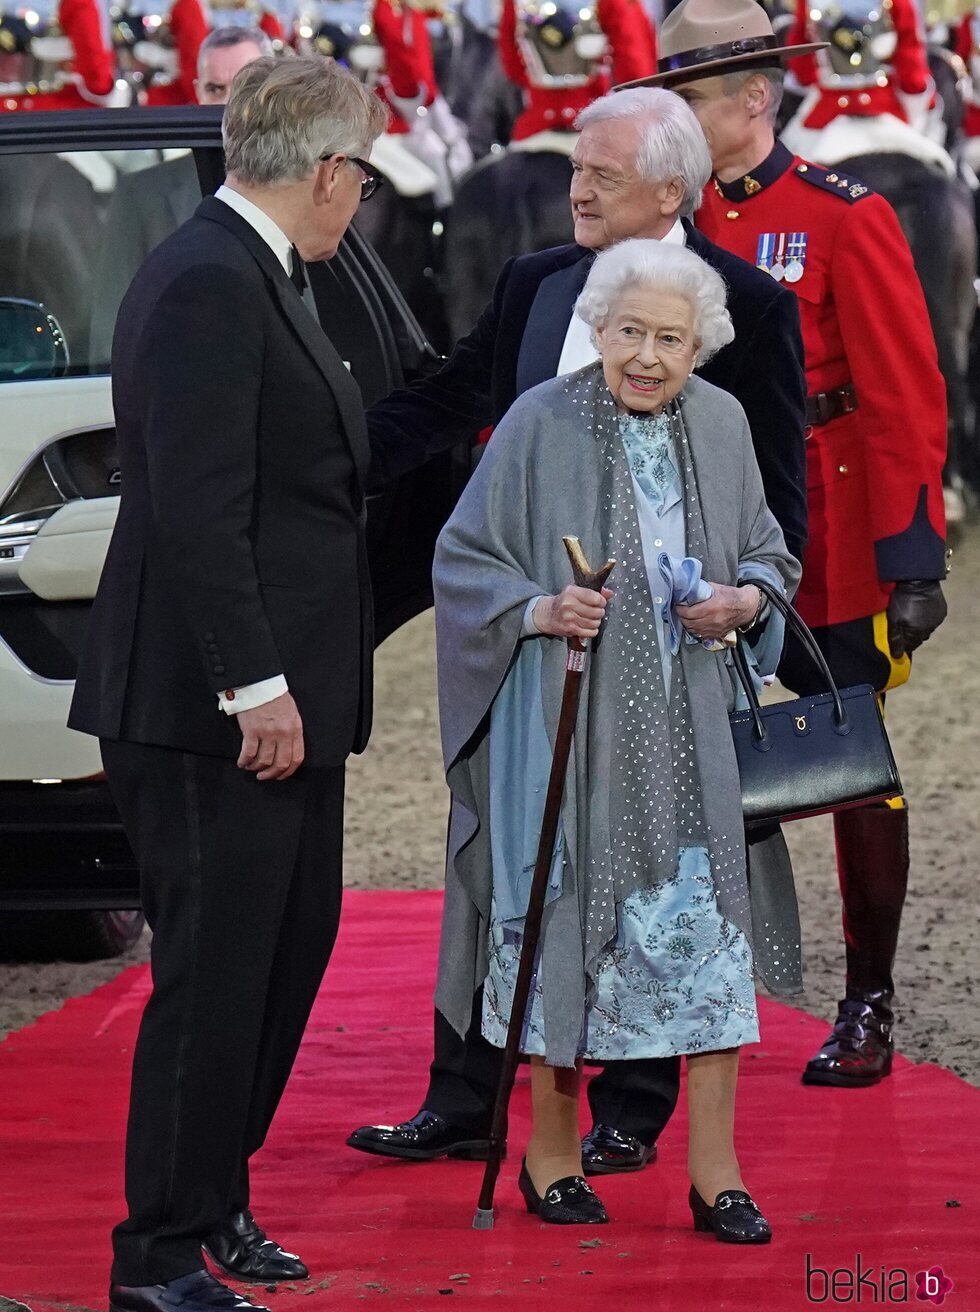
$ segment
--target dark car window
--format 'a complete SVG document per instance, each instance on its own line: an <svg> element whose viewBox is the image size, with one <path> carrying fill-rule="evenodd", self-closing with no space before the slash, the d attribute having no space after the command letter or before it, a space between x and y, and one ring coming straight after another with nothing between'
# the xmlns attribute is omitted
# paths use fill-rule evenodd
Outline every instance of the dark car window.
<svg viewBox="0 0 980 1312"><path fill-rule="evenodd" d="M66 361L61 371L73 377L108 373L115 316L132 278L151 251L194 213L204 189L211 190L222 180L221 152L215 147L152 149L140 146L129 149L39 151L0 155L0 296L39 306L60 327ZM353 232L332 262L312 268L310 279L323 328L351 369L369 404L430 364L434 354L372 248ZM0 380L15 381L27 372L0 363Z"/></svg>
<svg viewBox="0 0 980 1312"><path fill-rule="evenodd" d="M37 303L57 322L63 335L69 375L82 376L107 372L116 311L130 280L146 255L192 213L201 196L193 156L189 150L130 149L0 154L0 296ZM16 369L6 369L1 376L9 381L17 379Z"/></svg>

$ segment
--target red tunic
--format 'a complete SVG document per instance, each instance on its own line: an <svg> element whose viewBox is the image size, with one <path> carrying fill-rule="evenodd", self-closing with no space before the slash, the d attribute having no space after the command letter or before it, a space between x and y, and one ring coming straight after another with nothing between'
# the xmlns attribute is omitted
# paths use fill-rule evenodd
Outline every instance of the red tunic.
<svg viewBox="0 0 980 1312"><path fill-rule="evenodd" d="M974 80L974 62L980 54L978 39L980 35L980 17L976 10L964 17L957 31L956 42L956 52L963 60L971 74L971 81ZM980 106L975 101L976 93L975 88L973 94L966 104L963 127L967 136L980 136Z"/></svg>
<svg viewBox="0 0 980 1312"><path fill-rule="evenodd" d="M55 110L100 107L112 98L115 84L115 60L99 8L90 0L61 0L58 9L58 20L64 34L70 39L73 51L72 72L75 80L54 91L34 94L26 92L0 97L0 110L10 111L37 110Z"/></svg>
<svg viewBox="0 0 980 1312"><path fill-rule="evenodd" d="M208 23L200 0L174 0L169 17L171 33L178 54L178 74L172 81L151 85L145 93L145 103L150 106L195 104L196 100L194 82L196 78L199 49L209 30Z"/></svg>
<svg viewBox="0 0 980 1312"><path fill-rule="evenodd" d="M33 93L23 92L0 97L0 111L17 112L36 110L73 110L83 108L102 107L98 100L85 96L74 83L67 83L54 91Z"/></svg>
<svg viewBox="0 0 980 1312"><path fill-rule="evenodd" d="M852 88L844 87L822 87L819 98L804 122L805 127L819 131L839 115L868 116L890 113L904 122L909 117L898 93L910 96L923 94L931 84L925 45L914 0L890 0L888 7L896 38L896 44L885 83ZM820 64L818 54L808 54L790 60L788 65L801 85L810 86L820 83ZM789 45L809 41L808 0L797 0L797 18L788 38Z"/></svg>
<svg viewBox="0 0 980 1312"><path fill-rule="evenodd" d="M373 11L373 23L375 34L384 51L386 77L395 96L411 101L422 95L422 105L431 106L438 92L426 15L422 10L399 0L376 0ZM409 126L382 85L377 92L388 106L391 114L388 131L395 134L408 132Z"/></svg>
<svg viewBox="0 0 980 1312"><path fill-rule="evenodd" d="M612 82L616 85L650 76L657 72L658 56L656 32L641 0L597 0L596 17L609 42L612 61Z"/></svg>
<svg viewBox="0 0 980 1312"><path fill-rule="evenodd" d="M946 451L946 398L926 306L909 248L891 206L857 180L798 159L778 143L764 163L734 184L709 183L695 221L709 239L768 271L783 244L783 264L788 263L790 237L805 238L802 277L785 283L798 295L810 396L853 384L858 409L808 430L809 537L798 603L806 622L816 626L846 622L884 610L896 579L943 578L945 526L941 477Z"/></svg>
<svg viewBox="0 0 980 1312"><path fill-rule="evenodd" d="M286 33L278 16L272 11L264 8L258 26L272 41L279 41L286 45Z"/></svg>

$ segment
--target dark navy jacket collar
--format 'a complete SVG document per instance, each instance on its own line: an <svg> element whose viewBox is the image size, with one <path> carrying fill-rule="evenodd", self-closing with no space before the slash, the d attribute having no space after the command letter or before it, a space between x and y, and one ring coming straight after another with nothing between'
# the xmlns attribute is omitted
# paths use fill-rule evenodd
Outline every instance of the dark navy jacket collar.
<svg viewBox="0 0 980 1312"><path fill-rule="evenodd" d="M516 394L520 395L539 383L555 377L575 303L583 287L594 259L593 251L584 250L579 258L543 278L532 303L519 348L516 378Z"/></svg>

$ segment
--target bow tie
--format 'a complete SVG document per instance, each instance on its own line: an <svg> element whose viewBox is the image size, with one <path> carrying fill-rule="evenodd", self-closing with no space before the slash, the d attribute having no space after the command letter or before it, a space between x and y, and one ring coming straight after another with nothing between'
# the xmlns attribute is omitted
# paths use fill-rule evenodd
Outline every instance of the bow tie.
<svg viewBox="0 0 980 1312"><path fill-rule="evenodd" d="M307 281L304 264L296 247L294 245L291 249L292 260L291 261L291 270L289 277L298 293L302 296L307 285Z"/></svg>

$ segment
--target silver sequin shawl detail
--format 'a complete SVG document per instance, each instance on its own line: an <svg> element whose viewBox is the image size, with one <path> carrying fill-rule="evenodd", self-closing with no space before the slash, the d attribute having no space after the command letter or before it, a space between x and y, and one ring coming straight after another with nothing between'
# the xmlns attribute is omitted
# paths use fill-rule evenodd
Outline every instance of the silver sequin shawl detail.
<svg viewBox="0 0 980 1312"><path fill-rule="evenodd" d="M601 951L617 933L619 907L636 889L664 884L676 874L680 849L706 846L705 823L684 662L674 662L668 700L663 677L658 624L640 537L635 494L622 437L622 419L599 375L588 374L567 380L567 396L588 421L601 463L599 520L603 557L618 560L611 585L616 590L594 651L588 722L590 744L587 847L579 863L584 869L584 969L590 979ZM680 405L670 406L670 438L682 492L688 553L703 560L705 539L700 502ZM596 849L597 817L609 844ZM595 724L613 724L613 734L592 732ZM748 905L732 904L744 922Z"/></svg>
<svg viewBox="0 0 980 1312"><path fill-rule="evenodd" d="M489 710L517 652L527 602L537 595L557 593L572 579L561 537L576 534L591 562L621 556L627 543L611 541L616 518L636 531L635 516L610 510L619 472L629 482L625 459L609 460L605 382L599 365L590 365L576 374L539 385L519 398L500 424L437 544L434 579L441 734L452 807L436 1004L460 1035L469 1027L474 992L485 980L492 880L489 833ZM628 676L626 646L603 635L585 670L562 816L567 848L563 894L546 908L543 944L544 1012L549 1062L571 1066L579 1049L588 985L588 965L615 932L614 905L629 881L614 876L611 773L602 773L617 749L616 690ZM704 577L734 586L743 561L759 560L781 575L792 592L799 574L765 501L744 413L731 396L696 377L683 390L682 478L696 494L703 530ZM719 910L750 937L751 933L737 769L727 717L733 689L721 654L684 644L673 666L689 707L695 776L701 784L701 825L710 855ZM565 642L531 638L543 642L541 692L545 724L555 733L564 678ZM623 453L615 423L609 424L617 453ZM649 663L659 662L654 635Z"/></svg>

